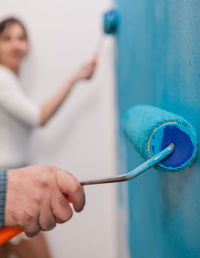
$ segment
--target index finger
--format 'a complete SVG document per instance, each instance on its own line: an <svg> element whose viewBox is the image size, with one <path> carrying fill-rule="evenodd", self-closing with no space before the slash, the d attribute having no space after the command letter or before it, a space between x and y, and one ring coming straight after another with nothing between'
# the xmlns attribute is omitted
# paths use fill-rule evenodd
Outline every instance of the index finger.
<svg viewBox="0 0 200 258"><path fill-rule="evenodd" d="M56 180L58 187L62 193L63 194L68 198L69 198L72 203L75 210L75 211L80 212L83 208L85 204L85 195L83 187L81 185L77 179L71 174L62 170L58 170L57 172L56 170Z"/></svg>

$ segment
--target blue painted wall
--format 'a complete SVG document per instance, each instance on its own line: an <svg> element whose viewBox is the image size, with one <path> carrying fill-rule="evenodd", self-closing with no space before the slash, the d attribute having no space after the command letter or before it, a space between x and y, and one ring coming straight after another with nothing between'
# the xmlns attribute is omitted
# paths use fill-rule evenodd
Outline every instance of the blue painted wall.
<svg viewBox="0 0 200 258"><path fill-rule="evenodd" d="M115 0L120 16L120 23L116 43L116 70L119 122L123 113L129 106L140 103L152 104L178 114L190 121L197 131L199 138L200 126L200 0ZM200 257L200 164L198 158L196 163L190 168L178 173L164 173L152 168L145 174L119 188L126 187L128 192L128 203L127 212L129 219L128 242L130 258L193 258ZM124 162L129 170L140 164L143 160L136 152L121 131L121 126L119 123L119 162ZM119 191L120 199L123 203L122 191ZM121 156L124 152L127 153L124 161Z"/></svg>

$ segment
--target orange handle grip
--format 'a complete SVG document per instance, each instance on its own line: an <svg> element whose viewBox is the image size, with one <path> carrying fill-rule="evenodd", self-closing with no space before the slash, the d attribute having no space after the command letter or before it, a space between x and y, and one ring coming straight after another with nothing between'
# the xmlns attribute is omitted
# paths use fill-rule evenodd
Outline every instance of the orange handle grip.
<svg viewBox="0 0 200 258"><path fill-rule="evenodd" d="M2 245L14 237L24 231L23 230L20 226L5 226L7 227L0 228L0 245ZM68 203L72 203L71 202L67 196L66 198L68 202Z"/></svg>
<svg viewBox="0 0 200 258"><path fill-rule="evenodd" d="M1 228L0 231L0 245L2 245L12 238L18 234L19 234L24 231L23 230L21 227L17 226L7 227L8 226Z"/></svg>

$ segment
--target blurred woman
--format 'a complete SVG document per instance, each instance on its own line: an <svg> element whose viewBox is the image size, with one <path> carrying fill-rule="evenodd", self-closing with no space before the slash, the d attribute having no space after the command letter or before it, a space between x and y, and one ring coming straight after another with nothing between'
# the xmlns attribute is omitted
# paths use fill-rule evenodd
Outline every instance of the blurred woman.
<svg viewBox="0 0 200 258"><path fill-rule="evenodd" d="M49 99L42 105L40 106L33 102L24 92L21 86L20 79L20 68L23 61L29 50L29 44L27 32L22 22L14 18L10 18L3 20L0 24L0 168L14 168L21 167L28 164L27 156L29 139L33 128L43 126L45 126L48 122L58 110L67 97L72 88L76 85L77 82L84 79L88 80L92 77L96 64L97 55L96 55L87 63L75 72L59 90ZM28 240L21 240L18 238L18 244L14 245L12 241L0 248L0 257L8 258L11 253L21 258L49 258L50 256L43 234L39 234L38 236Z"/></svg>

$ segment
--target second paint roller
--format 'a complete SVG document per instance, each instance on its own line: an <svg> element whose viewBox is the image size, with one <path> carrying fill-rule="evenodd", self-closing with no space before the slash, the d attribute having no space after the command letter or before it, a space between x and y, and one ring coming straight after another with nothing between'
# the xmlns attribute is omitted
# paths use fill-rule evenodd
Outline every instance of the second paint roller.
<svg viewBox="0 0 200 258"><path fill-rule="evenodd" d="M119 23L119 15L117 10L113 8L107 11L103 14L103 27L102 25L103 32L101 32L97 45L97 49L96 52L99 53L100 53L103 47L105 38L105 35L115 35L118 29Z"/></svg>
<svg viewBox="0 0 200 258"><path fill-rule="evenodd" d="M125 114L123 118L123 126L125 133L138 151L147 161L131 171L127 173L113 177L90 180L81 182L82 185L100 184L127 181L133 179L146 171L153 166L157 165L161 168L167 171L174 171L183 169L192 164L197 155L197 138L195 130L190 123L181 117L171 113L155 107L147 105L138 105L130 108ZM18 227L7 227L0 229L0 246L16 235L22 232L22 228Z"/></svg>

